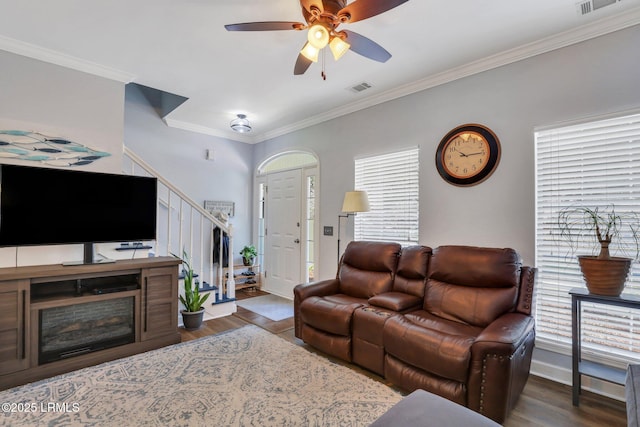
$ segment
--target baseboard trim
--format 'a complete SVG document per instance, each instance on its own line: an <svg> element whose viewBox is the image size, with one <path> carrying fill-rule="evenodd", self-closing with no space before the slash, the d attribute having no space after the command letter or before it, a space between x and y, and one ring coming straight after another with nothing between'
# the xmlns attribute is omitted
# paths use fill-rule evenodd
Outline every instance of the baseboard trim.
<svg viewBox="0 0 640 427"><path fill-rule="evenodd" d="M532 361L530 373L533 375L554 381L565 385L572 386L572 370L566 368L541 361L534 358ZM625 401L625 387L599 379L586 376L582 376L582 389L607 397L620 401Z"/></svg>

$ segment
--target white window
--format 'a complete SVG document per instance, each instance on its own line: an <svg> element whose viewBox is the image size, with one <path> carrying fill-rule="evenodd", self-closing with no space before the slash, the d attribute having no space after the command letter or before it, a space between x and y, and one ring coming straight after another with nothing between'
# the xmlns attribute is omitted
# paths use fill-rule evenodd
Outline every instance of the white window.
<svg viewBox="0 0 640 427"><path fill-rule="evenodd" d="M535 133L536 149L536 265L539 270L536 306L536 325L538 345L545 348L568 353L571 345L571 299L568 291L575 287L585 287L575 255L593 255L594 248L585 243L574 252L559 234L558 213L563 208L579 205L604 208L613 204L617 213L632 212L640 213L640 113L539 131ZM637 359L640 352L640 311L601 305L583 303L582 321L583 347L594 359L604 358L613 365ZM637 263L633 263L624 293L640 294L640 273Z"/></svg>
<svg viewBox="0 0 640 427"><path fill-rule="evenodd" d="M370 205L370 211L365 213L358 213L355 218L355 240L385 241L398 242L404 246L418 243L419 222L418 209L419 187L419 148L405 150L371 157L356 159L355 164L355 190L366 190Z"/></svg>
<svg viewBox="0 0 640 427"><path fill-rule="evenodd" d="M306 174L306 190L305 188L306 196L306 241L307 241L305 254L306 266L305 272L303 275L305 282L311 282L315 280L315 229L315 220L316 216L315 212L316 206L316 177L315 172Z"/></svg>

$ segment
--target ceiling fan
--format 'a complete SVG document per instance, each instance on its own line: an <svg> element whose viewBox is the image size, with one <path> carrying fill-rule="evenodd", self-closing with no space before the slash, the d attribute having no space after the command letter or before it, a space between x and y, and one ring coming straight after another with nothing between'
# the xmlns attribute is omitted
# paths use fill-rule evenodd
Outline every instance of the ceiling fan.
<svg viewBox="0 0 640 427"><path fill-rule="evenodd" d="M253 22L224 25L228 31L263 31L286 30L308 30L308 40L300 52L294 68L294 75L304 74L312 62L317 62L320 51L328 45L336 61L349 50L368 58L380 62L385 62L392 56L389 52L373 41L353 31L336 29L340 24L360 21L383 13L404 3L409 0L356 0L347 5L347 0L300 0L303 17L307 23L284 21Z"/></svg>

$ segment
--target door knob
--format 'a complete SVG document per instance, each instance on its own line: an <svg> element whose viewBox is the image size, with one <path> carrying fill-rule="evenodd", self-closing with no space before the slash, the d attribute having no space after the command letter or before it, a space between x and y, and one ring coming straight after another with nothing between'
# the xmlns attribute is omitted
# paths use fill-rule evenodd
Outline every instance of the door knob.
<svg viewBox="0 0 640 427"><path fill-rule="evenodd" d="M298 243L296 244L300 243L300 240L299 239L295 239L294 242L294 243Z"/></svg>

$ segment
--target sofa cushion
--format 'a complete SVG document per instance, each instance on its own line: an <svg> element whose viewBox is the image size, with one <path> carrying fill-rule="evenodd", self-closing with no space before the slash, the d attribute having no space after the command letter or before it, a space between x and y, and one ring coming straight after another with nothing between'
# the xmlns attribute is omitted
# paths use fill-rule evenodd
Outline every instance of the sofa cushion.
<svg viewBox="0 0 640 427"><path fill-rule="evenodd" d="M517 288L477 288L465 286L459 286L434 280L428 280L425 302L425 310L444 319L481 327L486 327L502 314L513 310L517 296Z"/></svg>
<svg viewBox="0 0 640 427"><path fill-rule="evenodd" d="M517 301L521 267L520 256L512 249L483 248L464 246L443 246L434 250L425 293L424 310L446 319L482 327L486 326L502 314L514 310Z"/></svg>
<svg viewBox="0 0 640 427"><path fill-rule="evenodd" d="M350 336L345 336L330 334L318 330L308 325L304 324L302 327L301 334L303 341L325 353L333 356L348 362L352 361L351 349L352 345L352 340Z"/></svg>
<svg viewBox="0 0 640 427"><path fill-rule="evenodd" d="M367 299L380 293L391 291L393 274L391 271L385 272L370 271L358 269L344 263L340 269L340 292L353 297Z"/></svg>
<svg viewBox="0 0 640 427"><path fill-rule="evenodd" d="M369 298L380 293L387 292L391 290L401 248L398 243L376 242L358 242L349 242L343 257L338 276L340 283L340 293L359 298Z"/></svg>
<svg viewBox="0 0 640 427"><path fill-rule="evenodd" d="M468 335L468 329L464 325L454 334L435 329L428 328L413 322L406 316L394 316L388 319L383 328L383 341L385 350L396 358L408 364L447 379L454 380L463 383L467 381L471 355L471 347L475 339L474 335Z"/></svg>
<svg viewBox="0 0 640 427"><path fill-rule="evenodd" d="M495 288L506 287L515 287L519 285L521 259L514 249L485 248L466 246L442 246L434 249L428 278L444 282L473 287L491 287Z"/></svg>
<svg viewBox="0 0 640 427"><path fill-rule="evenodd" d="M444 378L409 365L386 352L384 362L384 376L386 380L406 391L410 392L417 389L421 389L447 398L452 401L462 405L467 405L467 384Z"/></svg>
<svg viewBox="0 0 640 427"><path fill-rule="evenodd" d="M421 306L424 298L400 292L386 292L369 298L368 303L375 306L384 308L395 311L400 312L413 308L417 308Z"/></svg>
<svg viewBox="0 0 640 427"><path fill-rule="evenodd" d="M393 285L393 291L400 292L423 298L425 290L425 285L432 249L427 246L416 246L403 247L400 257L396 274Z"/></svg>
<svg viewBox="0 0 640 427"><path fill-rule="evenodd" d="M314 296L308 298L302 302L300 311L303 322L321 331L337 335L346 336L351 336L351 324L353 311L364 304L354 303L344 304L330 301L325 298Z"/></svg>
<svg viewBox="0 0 640 427"><path fill-rule="evenodd" d="M447 320L423 310L417 310L404 314L406 319L419 326L424 328L436 330L446 334L459 335L463 335L477 337L481 334L484 329L480 327L460 323L455 321Z"/></svg>
<svg viewBox="0 0 640 427"><path fill-rule="evenodd" d="M358 298L343 294L334 294L332 295L327 295L323 297L325 300L337 304L343 304L345 305L352 304L367 305L367 300L362 298Z"/></svg>
<svg viewBox="0 0 640 427"><path fill-rule="evenodd" d="M425 285L429 262L432 250L429 247L416 245L403 248L401 252L396 273L393 282L393 291L375 295L369 299L369 304L400 312L414 309L422 306L425 289Z"/></svg>

